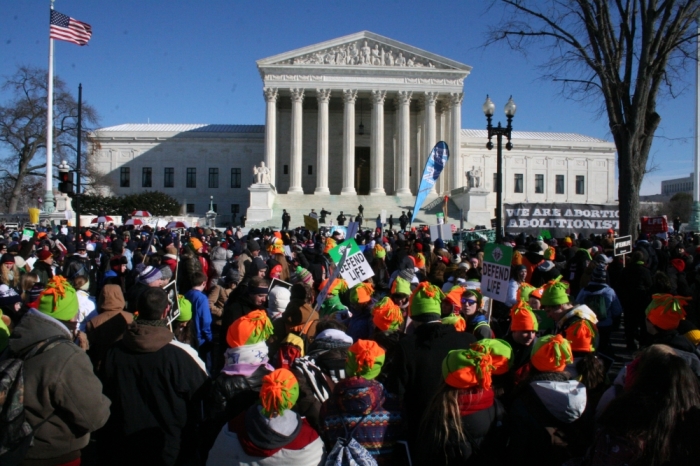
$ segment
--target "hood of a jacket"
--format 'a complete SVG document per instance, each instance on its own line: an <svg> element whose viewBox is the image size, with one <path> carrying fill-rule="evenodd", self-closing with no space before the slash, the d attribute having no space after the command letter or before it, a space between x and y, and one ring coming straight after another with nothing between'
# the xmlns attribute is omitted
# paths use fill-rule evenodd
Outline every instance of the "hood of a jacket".
<svg viewBox="0 0 700 466"><path fill-rule="evenodd" d="M584 289L587 293L596 295L600 294L604 294L604 293L609 287L608 285L604 283L594 282L589 282L589 283Z"/></svg>
<svg viewBox="0 0 700 466"><path fill-rule="evenodd" d="M579 418L585 410L587 400L586 389L582 383L574 380L567 381L536 381L529 383L532 389L549 412L557 419L565 423L571 423Z"/></svg>
<svg viewBox="0 0 700 466"><path fill-rule="evenodd" d="M140 353L151 353L159 350L172 341L174 337L171 331L166 327L160 327L140 325L134 321L127 329L124 335L123 340L124 344L129 350Z"/></svg>
<svg viewBox="0 0 700 466"><path fill-rule="evenodd" d="M248 455L255 456L259 455L258 449L271 450L282 448L287 445L295 439L301 430L302 426L302 422L300 416L295 412L290 409L285 411L281 416L268 418L263 415L259 404L255 404L246 411L245 418L245 427L246 433L253 445L242 442L244 449Z"/></svg>
<svg viewBox="0 0 700 466"><path fill-rule="evenodd" d="M581 305L577 305L568 311L560 320L558 324L558 328L564 328L566 324L570 319L579 318L583 320L587 320L595 324L598 324L598 319L594 311L584 304L579 304Z"/></svg>
<svg viewBox="0 0 700 466"><path fill-rule="evenodd" d="M384 389L381 383L374 380L367 380L362 377L355 376L346 378L339 382L334 389L336 396L336 400L339 410L345 414L362 416L376 410L382 406L384 402Z"/></svg>
<svg viewBox="0 0 700 466"><path fill-rule="evenodd" d="M555 268L555 263L549 260L545 260L539 264L536 268L538 270L542 272L548 272L553 269Z"/></svg>
<svg viewBox="0 0 700 466"><path fill-rule="evenodd" d="M13 331L9 339L9 348L15 353L21 352L24 349L36 343L51 337L60 335L70 340L72 336L70 332L66 326L56 319L42 313L35 309L29 309L21 319Z"/></svg>
<svg viewBox="0 0 700 466"><path fill-rule="evenodd" d="M125 307L125 301L120 285L112 284L105 285L99 298L98 307L98 312L115 311L122 311Z"/></svg>

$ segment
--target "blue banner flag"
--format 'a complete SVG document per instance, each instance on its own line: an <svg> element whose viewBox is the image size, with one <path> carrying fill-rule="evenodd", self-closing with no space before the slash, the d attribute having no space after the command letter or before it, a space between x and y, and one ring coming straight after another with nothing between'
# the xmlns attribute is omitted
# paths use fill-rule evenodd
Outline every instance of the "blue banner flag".
<svg viewBox="0 0 700 466"><path fill-rule="evenodd" d="M449 158L449 151L448 146L444 141L440 141L433 148L427 161L423 172L412 215L411 222L412 224L417 214L429 192L431 191L444 168Z"/></svg>

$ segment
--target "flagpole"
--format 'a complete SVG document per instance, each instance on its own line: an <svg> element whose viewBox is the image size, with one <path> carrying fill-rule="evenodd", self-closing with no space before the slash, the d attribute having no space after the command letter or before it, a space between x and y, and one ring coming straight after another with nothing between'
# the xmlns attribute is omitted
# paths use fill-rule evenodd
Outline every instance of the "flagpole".
<svg viewBox="0 0 700 466"><path fill-rule="evenodd" d="M48 72L47 95L46 153L46 192L44 198L44 211L51 214L55 209L53 191L53 108L53 63L54 41L50 36L49 41L49 61ZM51 0L50 8L53 10L54 0Z"/></svg>

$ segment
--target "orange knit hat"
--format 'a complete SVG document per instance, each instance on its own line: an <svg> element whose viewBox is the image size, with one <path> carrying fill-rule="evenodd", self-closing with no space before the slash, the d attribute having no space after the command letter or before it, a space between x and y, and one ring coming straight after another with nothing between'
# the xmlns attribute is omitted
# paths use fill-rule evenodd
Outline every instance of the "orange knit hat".
<svg viewBox="0 0 700 466"><path fill-rule="evenodd" d="M588 320L582 319L572 324L565 330L566 338L571 344L572 351L589 352L595 352L595 344L598 334L597 327Z"/></svg>
<svg viewBox="0 0 700 466"><path fill-rule="evenodd" d="M324 250L323 252L327 254L328 254L330 250L334 249L337 245L336 241L330 237L326 239Z"/></svg>
<svg viewBox="0 0 700 466"><path fill-rule="evenodd" d="M288 409L292 408L295 404L299 395L299 387L297 379L292 372L284 368L280 368L263 377L260 393L260 400L262 407L262 413L268 417L272 417L273 414L281 415Z"/></svg>
<svg viewBox="0 0 700 466"><path fill-rule="evenodd" d="M194 237L193 237L191 238L190 239L190 243L195 252L196 251L203 247L203 243L198 239Z"/></svg>
<svg viewBox="0 0 700 466"><path fill-rule="evenodd" d="M685 319L686 315L684 308L691 299L690 297L674 296L670 294L654 294L651 302L646 309L646 317L653 325L664 330L670 330L678 328L680 321Z"/></svg>
<svg viewBox="0 0 700 466"><path fill-rule="evenodd" d="M510 311L511 323L511 331L538 331L539 327L538 321L531 307L527 303L520 301L513 306Z"/></svg>
<svg viewBox="0 0 700 466"><path fill-rule="evenodd" d="M462 299L463 292L467 289L459 285L452 287L446 295L446 299L454 306L460 308L462 307L461 299Z"/></svg>
<svg viewBox="0 0 700 466"><path fill-rule="evenodd" d="M373 323L379 330L384 331L396 330L404 322L400 307L393 302L390 297L385 297L376 304L373 309Z"/></svg>
<svg viewBox="0 0 700 466"><path fill-rule="evenodd" d="M494 369L491 356L489 354L469 349L451 350L442 362L442 372L445 383L455 388L466 389L476 387L487 389L491 389L491 374Z"/></svg>
<svg viewBox="0 0 700 466"><path fill-rule="evenodd" d="M269 338L273 334L274 329L265 311L259 310L249 313L237 319L229 326L226 337L227 344L232 348L248 345L256 344Z"/></svg>
<svg viewBox="0 0 700 466"><path fill-rule="evenodd" d="M538 370L542 372L563 372L567 364L573 362L570 342L560 335L548 335L537 340L533 347L530 360L533 366Z"/></svg>
<svg viewBox="0 0 700 466"><path fill-rule="evenodd" d="M441 319L441 323L449 325L453 325L458 332L462 332L466 331L467 327L466 321L461 315L457 314L452 314L448 316Z"/></svg>
<svg viewBox="0 0 700 466"><path fill-rule="evenodd" d="M478 352L490 355L492 360L493 372L496 375L501 375L507 373L510 367L510 362L512 358L512 348L510 344L504 340L498 339L486 338L471 344L470 348Z"/></svg>
<svg viewBox="0 0 700 466"><path fill-rule="evenodd" d="M280 254L284 255L285 251L284 250L284 246L283 241L279 238L275 237L272 241L270 245L268 246L267 251L271 254Z"/></svg>
<svg viewBox="0 0 700 466"><path fill-rule="evenodd" d="M361 283L350 289L349 302L356 304L364 304L369 303L371 299L374 292L373 284L368 283Z"/></svg>

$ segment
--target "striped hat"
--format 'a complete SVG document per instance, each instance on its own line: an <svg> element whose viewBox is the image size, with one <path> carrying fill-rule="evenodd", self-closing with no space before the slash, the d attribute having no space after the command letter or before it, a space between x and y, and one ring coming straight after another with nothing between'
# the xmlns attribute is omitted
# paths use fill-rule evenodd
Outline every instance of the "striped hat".
<svg viewBox="0 0 700 466"><path fill-rule="evenodd" d="M348 356L346 363L345 370L349 376L357 376L362 377L367 380L371 380L377 377L380 373L385 360L385 350L378 345L375 341L358 339L353 345L348 348Z"/></svg>
<svg viewBox="0 0 700 466"><path fill-rule="evenodd" d="M400 308L389 297L385 297L373 307L373 323L380 331L390 331L397 330L404 320Z"/></svg>
<svg viewBox="0 0 700 466"><path fill-rule="evenodd" d="M255 344L259 343L266 340L273 334L274 330L272 325L265 311L261 310L257 310L249 313L237 319L229 326L226 337L227 344L232 348Z"/></svg>
<svg viewBox="0 0 700 466"><path fill-rule="evenodd" d="M297 379L292 372L284 368L280 368L263 377L260 392L260 400L262 407L262 413L268 417L272 417L274 414L281 415L287 410L292 408L296 403L299 396L299 387Z"/></svg>

